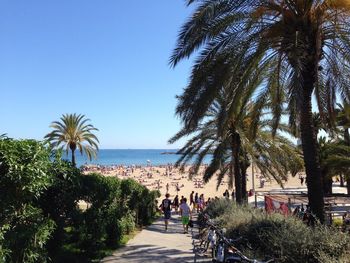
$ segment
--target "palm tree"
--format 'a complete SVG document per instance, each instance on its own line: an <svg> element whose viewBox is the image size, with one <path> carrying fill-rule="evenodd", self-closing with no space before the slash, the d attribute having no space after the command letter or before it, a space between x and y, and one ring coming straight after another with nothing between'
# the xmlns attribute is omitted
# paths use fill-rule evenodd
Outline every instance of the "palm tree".
<svg viewBox="0 0 350 263"><path fill-rule="evenodd" d="M69 149L71 151L72 159L72 164L76 167L75 154L76 149L80 149L79 150L81 154L85 153L90 160L97 155L98 147L99 142L97 138L93 133L93 131L98 131L98 129L94 127L90 124L86 124L91 120L85 118L85 116L80 114L63 114L60 121L54 121L50 126L54 130L45 136L54 148L65 149L68 156Z"/></svg>
<svg viewBox="0 0 350 263"><path fill-rule="evenodd" d="M324 181L324 188L326 194L332 194L332 177L337 175L344 174L348 177L350 176L350 146L346 145L345 141L341 140L335 141L328 140L324 137L320 137L318 141L319 147L320 157L321 171Z"/></svg>
<svg viewBox="0 0 350 263"><path fill-rule="evenodd" d="M272 178L283 186L283 181L287 179L286 175L290 172L294 175L302 168L301 155L297 153L296 149L290 141L279 134L272 136L269 121L256 120L255 111L254 107L249 103L241 110L236 119L231 121L231 126L228 127L222 126L229 96L224 96L221 92L221 95L213 104L209 109L205 117L200 123L196 129L190 131L185 127L172 138L168 141L172 143L184 137L190 137L186 145L177 152L182 155L175 165L183 168L190 161L195 159L193 166L193 172L197 173L204 159L208 154L212 154L211 162L204 172L203 178L206 183L216 174L218 175L217 180L217 188L219 187L225 175L229 174L229 187L233 188L233 182L235 185L236 201L241 204L246 198L246 182L245 177L246 171L250 164L251 159L265 177Z"/></svg>
<svg viewBox="0 0 350 263"><path fill-rule="evenodd" d="M339 108L337 118L337 126L339 126L342 130L345 143L349 146L350 146L350 135L349 131L350 127L350 104L345 101L344 101L343 105L339 104L338 105Z"/></svg>
<svg viewBox="0 0 350 263"><path fill-rule="evenodd" d="M192 16L183 26L180 32L177 44L170 61L173 66L199 50L188 85L183 94L177 107L177 112L188 129L193 129L202 118L223 85L229 85L232 80L241 83L233 88L238 97L244 88L247 77L257 71L268 71L269 73L262 86L256 89L256 104L266 103L267 94L272 94L270 105L273 115L274 129L275 131L281 118L284 102L287 102L290 126L300 132L307 179L309 205L314 214L323 222L324 218L324 196L315 134L312 119L312 94L316 94L316 99L321 117L326 113L333 113L337 92L348 101L350 100L349 82L350 48L350 2L346 0L290 0L286 1L278 0L273 1L259 0L188 0L188 4L197 3L196 8Z"/></svg>
<svg viewBox="0 0 350 263"><path fill-rule="evenodd" d="M339 127L341 133L343 133L343 138L345 145L350 146L350 135L349 131L350 127L350 104L344 100L343 104L338 104L339 109L338 110L336 118L337 122L337 126ZM346 182L347 186L348 194L350 194L350 174L348 174L346 178ZM340 178L341 186L344 186L344 179L342 174L341 173Z"/></svg>

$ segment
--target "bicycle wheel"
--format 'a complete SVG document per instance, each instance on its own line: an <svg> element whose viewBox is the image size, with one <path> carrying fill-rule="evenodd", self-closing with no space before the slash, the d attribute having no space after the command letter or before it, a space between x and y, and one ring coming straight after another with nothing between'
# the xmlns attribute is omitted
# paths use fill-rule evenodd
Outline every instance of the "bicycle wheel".
<svg viewBox="0 0 350 263"><path fill-rule="evenodd" d="M205 240L201 242L195 249L196 253L201 256L202 256L207 252L209 245L209 241L207 240Z"/></svg>

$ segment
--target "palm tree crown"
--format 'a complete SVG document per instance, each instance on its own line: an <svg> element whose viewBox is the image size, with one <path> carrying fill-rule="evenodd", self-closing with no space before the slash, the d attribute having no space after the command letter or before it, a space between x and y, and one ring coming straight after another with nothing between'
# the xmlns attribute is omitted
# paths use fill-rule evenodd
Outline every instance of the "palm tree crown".
<svg viewBox="0 0 350 263"><path fill-rule="evenodd" d="M99 131L94 126L87 123L91 120L85 118L85 116L80 114L64 114L59 121L54 121L50 126L54 130L45 136L54 148L65 149L67 153L71 150L72 158L72 162L74 166L76 165L75 158L75 150L78 149L81 154L85 153L90 160L95 157L98 150L98 144L99 142L97 138L93 133L93 131Z"/></svg>
<svg viewBox="0 0 350 263"><path fill-rule="evenodd" d="M261 86L255 88L255 101L257 105L267 104L271 107L274 124L272 128L276 129L283 113L283 106L287 105L291 127L300 132L307 178L309 203L311 209L322 222L324 218L322 182L316 144L317 145L312 119L311 95L315 93L321 117L328 113L334 113L336 94L340 93L346 101L350 100L349 82L350 70L350 2L346 0L270 0L188 0L188 4L196 3L197 7L192 16L181 29L176 47L170 61L173 66L198 51L188 87L184 91L177 107L177 112L188 129L193 129L204 116L206 111L218 94L222 86L231 86L237 97L247 90L247 79L258 72L268 72ZM234 114L234 104L228 114Z"/></svg>

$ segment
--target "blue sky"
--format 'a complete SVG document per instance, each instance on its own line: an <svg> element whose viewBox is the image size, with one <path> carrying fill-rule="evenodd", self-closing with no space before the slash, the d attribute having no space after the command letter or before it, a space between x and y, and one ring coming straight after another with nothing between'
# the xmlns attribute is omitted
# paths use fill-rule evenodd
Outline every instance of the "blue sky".
<svg viewBox="0 0 350 263"><path fill-rule="evenodd" d="M99 130L100 148L175 148L180 145L168 145L167 140L180 129L179 120L174 116L176 102L175 95L180 94L188 79L191 61L182 62L175 70L169 67L168 60L175 45L177 34L181 26L189 15L191 10L185 6L185 0L51 0L0 0L0 87L1 95L0 118L0 134L5 133L12 138L33 138L41 140L50 130L49 125L53 120L58 120L63 113L78 113L85 114Z"/></svg>

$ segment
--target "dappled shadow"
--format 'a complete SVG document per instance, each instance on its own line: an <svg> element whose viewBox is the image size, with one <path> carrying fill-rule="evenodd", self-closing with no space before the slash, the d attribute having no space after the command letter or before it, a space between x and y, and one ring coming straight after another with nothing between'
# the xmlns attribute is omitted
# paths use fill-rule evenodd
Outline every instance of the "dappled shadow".
<svg viewBox="0 0 350 263"><path fill-rule="evenodd" d="M116 254L106 258L100 262L108 263L119 262L123 263L124 262L144 263L148 262L153 263L151 262L166 263L179 263L194 262L194 256L191 251L185 252L181 250L174 249L170 249L165 247L161 247L148 245L131 245L119 251Z"/></svg>

